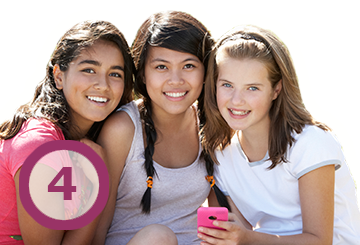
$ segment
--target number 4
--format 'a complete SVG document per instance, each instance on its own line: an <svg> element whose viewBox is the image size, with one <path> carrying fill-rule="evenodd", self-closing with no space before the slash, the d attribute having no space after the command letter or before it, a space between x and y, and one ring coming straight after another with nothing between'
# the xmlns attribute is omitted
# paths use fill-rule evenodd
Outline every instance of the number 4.
<svg viewBox="0 0 360 245"><path fill-rule="evenodd" d="M64 200L70 200L72 199L71 194L72 192L76 192L76 186L72 186L71 184L72 176L71 167L63 167L60 171L50 183L48 186L48 192L63 192L64 194ZM62 176L64 176L63 181L64 182L63 186L56 186L56 183L60 180Z"/></svg>

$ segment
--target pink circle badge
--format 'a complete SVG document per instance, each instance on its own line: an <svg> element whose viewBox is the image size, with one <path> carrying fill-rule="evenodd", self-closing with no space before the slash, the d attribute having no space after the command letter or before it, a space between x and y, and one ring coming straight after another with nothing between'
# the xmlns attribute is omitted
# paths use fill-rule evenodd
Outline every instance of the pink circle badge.
<svg viewBox="0 0 360 245"><path fill-rule="evenodd" d="M25 209L33 219L45 227L56 230L69 230L78 229L87 225L97 217L106 205L109 193L109 179L107 167L101 158L92 148L81 142L69 140L59 140L46 143L40 146L31 153L25 161L20 171L19 186L20 199Z"/></svg>

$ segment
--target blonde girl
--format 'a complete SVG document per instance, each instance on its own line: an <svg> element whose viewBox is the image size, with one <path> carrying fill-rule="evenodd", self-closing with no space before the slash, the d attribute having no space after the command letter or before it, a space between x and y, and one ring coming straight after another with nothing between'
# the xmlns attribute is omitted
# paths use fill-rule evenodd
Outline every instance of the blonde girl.
<svg viewBox="0 0 360 245"><path fill-rule="evenodd" d="M360 240L360 216L355 197L355 187L347 166L339 143L331 131L325 124L315 121L303 104L296 74L289 52L284 44L271 32L257 27L247 26L238 29L222 37L216 45L211 55L205 89L205 113L207 121L204 127L203 147L217 164L215 168L215 180L228 199L232 212L229 217L229 222L214 222L215 225L225 229L224 231L201 227L199 237L204 240L203 244L358 244ZM212 195L209 200L210 205L218 205Z"/></svg>

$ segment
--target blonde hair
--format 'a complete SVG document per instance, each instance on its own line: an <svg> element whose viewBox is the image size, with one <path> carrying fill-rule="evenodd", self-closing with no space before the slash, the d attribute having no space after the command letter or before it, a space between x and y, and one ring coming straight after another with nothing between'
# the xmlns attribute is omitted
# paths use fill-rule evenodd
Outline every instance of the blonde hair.
<svg viewBox="0 0 360 245"><path fill-rule="evenodd" d="M236 29L225 35L218 41L213 49L210 57L208 71L205 84L205 99L204 106L206 121L202 131L202 142L204 149L211 157L213 161L217 162L214 152L218 147L221 151L229 144L235 132L234 130L230 128L219 112L217 105L216 92L216 83L218 76L218 68L216 62L217 56L220 50L227 53L231 58L242 59L252 59L263 63L268 70L269 78L273 88L280 82L282 83L282 89L278 97L273 103L269 113L270 118L269 147L269 158L272 162L271 169L281 162L287 162L285 154L288 147L294 143L293 132L300 133L305 125L315 125L324 130L331 130L325 125L315 121L311 115L306 109L303 103L297 77L291 57L287 48L281 40L276 35L269 31L255 26L245 26Z"/></svg>

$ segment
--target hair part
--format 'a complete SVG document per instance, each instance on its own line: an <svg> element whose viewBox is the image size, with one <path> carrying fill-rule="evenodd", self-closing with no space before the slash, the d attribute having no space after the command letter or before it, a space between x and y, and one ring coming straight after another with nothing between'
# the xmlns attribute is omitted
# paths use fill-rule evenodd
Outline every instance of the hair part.
<svg viewBox="0 0 360 245"><path fill-rule="evenodd" d="M52 122L61 129L66 139L78 140L85 135L78 134L71 120L68 104L62 90L56 88L53 71L55 65L59 65L61 71L66 72L70 63L79 56L82 51L91 46L98 40L103 40L115 43L118 47L123 55L125 66L125 83L123 95L117 108L129 102L133 99L132 91L133 83L133 77L135 70L129 47L123 35L115 26L108 22L104 21L85 21L76 25L66 32L59 41L48 63L46 70L46 77L37 85L33 99L28 103L20 107L16 112L12 119L7 121L0 125L0 139L6 140L15 136L19 131L23 123L28 119L33 117L46 119ZM89 131L86 136L92 140L96 139L105 120L99 122L95 122Z"/></svg>
<svg viewBox="0 0 360 245"><path fill-rule="evenodd" d="M280 82L282 83L282 88L277 98L274 100L269 113L270 119L269 146L269 160L273 163L269 166L269 170L281 163L287 163L286 152L289 146L291 147L295 141L292 135L294 132L301 133L305 125L315 125L324 130L331 130L326 125L315 121L309 112L305 108L301 95L297 77L291 56L286 46L276 35L269 31L255 26L246 26L234 30L220 38L213 50L210 57L208 74L206 78L205 93L205 114L208 119L203 129L204 136L202 141L204 149L216 163L215 151L218 147L222 150L231 143L231 138L235 135L235 130L231 129L221 115L217 106L216 91L216 84L218 77L218 69L216 61L219 52L225 52L229 57L237 59L252 59L260 62L264 64L269 74L268 78L273 88Z"/></svg>

